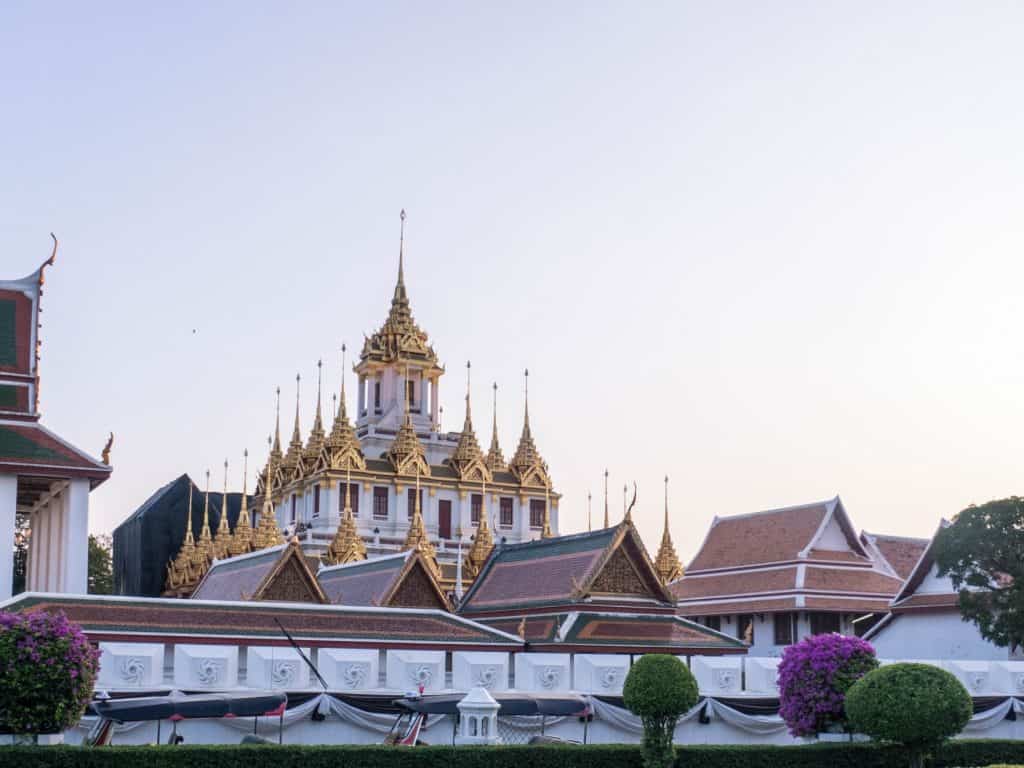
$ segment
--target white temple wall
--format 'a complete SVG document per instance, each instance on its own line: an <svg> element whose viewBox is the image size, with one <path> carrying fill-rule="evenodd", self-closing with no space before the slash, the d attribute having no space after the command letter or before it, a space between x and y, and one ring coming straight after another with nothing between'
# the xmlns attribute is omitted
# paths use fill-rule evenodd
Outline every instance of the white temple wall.
<svg viewBox="0 0 1024 768"><path fill-rule="evenodd" d="M1006 660L1011 658L1008 648L1000 648L983 639L974 624L963 621L957 609L948 611L898 615L869 640L880 658L910 659Z"/></svg>

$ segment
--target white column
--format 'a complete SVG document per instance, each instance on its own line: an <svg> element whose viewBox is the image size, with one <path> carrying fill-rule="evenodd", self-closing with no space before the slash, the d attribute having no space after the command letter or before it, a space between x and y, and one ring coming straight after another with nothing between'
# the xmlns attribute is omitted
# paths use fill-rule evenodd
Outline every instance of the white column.
<svg viewBox="0 0 1024 768"><path fill-rule="evenodd" d="M74 479L60 495L65 499L62 507L64 511L62 552L64 564L64 578L61 588L62 592L73 594L86 594L88 590L88 501L90 486L88 479Z"/></svg>
<svg viewBox="0 0 1024 768"><path fill-rule="evenodd" d="M36 527L33 531L33 536L37 538L36 547L36 553L37 563L35 569L35 591L46 592L48 587L48 552L47 547L49 522L48 513L48 506L44 505L35 512Z"/></svg>
<svg viewBox="0 0 1024 768"><path fill-rule="evenodd" d="M0 595L0 600L6 600L12 596L13 584L14 551L13 546L16 521L17 486L17 475L0 475L0 538Z"/></svg>
<svg viewBox="0 0 1024 768"><path fill-rule="evenodd" d="M365 397L366 393L366 380L364 376L360 375L358 378L357 405L356 421L362 416L366 405L366 401ZM345 375L344 370L342 375Z"/></svg>
<svg viewBox="0 0 1024 768"><path fill-rule="evenodd" d="M60 563L60 533L62 494L50 499L46 506L46 514L48 523L46 539L41 543L46 552L47 571L46 582L46 591L51 592L59 592L61 588L59 571Z"/></svg>
<svg viewBox="0 0 1024 768"><path fill-rule="evenodd" d="M30 535L28 559L26 574L26 591L38 591L38 578L37 574L39 557L38 553L39 537L38 533L39 515L37 510L30 515L29 521Z"/></svg>
<svg viewBox="0 0 1024 768"><path fill-rule="evenodd" d="M439 379L436 377L431 380L431 411L430 416L432 425L436 425L438 422L438 402L439 398L438 393L438 383Z"/></svg>

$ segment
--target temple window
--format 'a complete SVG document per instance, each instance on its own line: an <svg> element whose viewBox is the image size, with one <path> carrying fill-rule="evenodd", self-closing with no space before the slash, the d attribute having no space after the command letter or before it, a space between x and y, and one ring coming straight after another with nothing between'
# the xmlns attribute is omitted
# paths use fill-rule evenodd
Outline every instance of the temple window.
<svg viewBox="0 0 1024 768"><path fill-rule="evenodd" d="M359 498L358 489L359 487L357 483L351 483L349 486L350 504L352 511L354 517L358 517L359 509ZM343 513L345 505L345 483L339 485L338 511Z"/></svg>
<svg viewBox="0 0 1024 768"><path fill-rule="evenodd" d="M531 529L542 529L543 525L545 509L545 501L540 499L530 499L530 525Z"/></svg>
<svg viewBox="0 0 1024 768"><path fill-rule="evenodd" d="M705 626L715 631L721 631L721 616L706 616L701 623Z"/></svg>
<svg viewBox="0 0 1024 768"><path fill-rule="evenodd" d="M835 613L813 612L810 615L810 629L812 635L840 632L840 615Z"/></svg>
<svg viewBox="0 0 1024 768"><path fill-rule="evenodd" d="M320 484L315 484L313 488L313 508L312 517L319 517L320 511Z"/></svg>
<svg viewBox="0 0 1024 768"><path fill-rule="evenodd" d="M296 521L297 507L297 497L294 493L291 495L290 514L290 522L294 523Z"/></svg>
<svg viewBox="0 0 1024 768"><path fill-rule="evenodd" d="M417 402L415 395L415 381L411 380L407 380L406 383L407 397L407 401L409 405L409 409L412 411L418 411Z"/></svg>
<svg viewBox="0 0 1024 768"><path fill-rule="evenodd" d="M739 614L737 623L738 629L737 637L741 640L752 645L754 642L754 616L751 614Z"/></svg>
<svg viewBox="0 0 1024 768"><path fill-rule="evenodd" d="M501 497L499 504L500 506L499 523L502 528L512 528L514 523L513 512L513 498L509 497Z"/></svg>
<svg viewBox="0 0 1024 768"><path fill-rule="evenodd" d="M473 526L478 526L481 518L483 502L483 498L482 494L471 494L471 521Z"/></svg>
<svg viewBox="0 0 1024 768"><path fill-rule="evenodd" d="M388 488L384 487L374 487L373 506L373 518L377 520L388 520Z"/></svg>
<svg viewBox="0 0 1024 768"><path fill-rule="evenodd" d="M796 627L797 615L794 613L778 613L774 615L774 643L777 645L789 645L793 643L796 635Z"/></svg>
<svg viewBox="0 0 1024 768"><path fill-rule="evenodd" d="M416 495L416 491L413 487L407 490L407 517L411 520L414 515ZM423 502L422 489L420 489L420 501L421 515L423 510Z"/></svg>
<svg viewBox="0 0 1024 768"><path fill-rule="evenodd" d="M374 381L374 412L379 415L382 411L381 394L381 382L379 378Z"/></svg>

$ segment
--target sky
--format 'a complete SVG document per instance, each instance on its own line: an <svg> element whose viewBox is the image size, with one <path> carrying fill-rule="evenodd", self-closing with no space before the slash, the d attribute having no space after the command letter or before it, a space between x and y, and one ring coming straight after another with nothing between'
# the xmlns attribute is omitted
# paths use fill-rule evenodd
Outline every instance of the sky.
<svg viewBox="0 0 1024 768"><path fill-rule="evenodd" d="M414 313L448 370L440 391L448 430L462 425L465 361L472 360L474 418L480 443L490 442L490 383L497 381L499 434L506 455L513 453L523 421L523 369L529 367L533 435L563 497L561 531L586 530L588 491L600 520L604 469L610 469L612 519L622 516L622 484L638 483L635 517L652 553L661 533L664 477L669 476L671 532L684 562L694 554L713 518L841 496L856 525L871 531L924 537L966 505L1019 493L1024 460L1022 322L1024 158L1024 5L1014 2L230 3L9 2L0 9L0 271L6 279L30 274L49 254L51 230L62 243L43 298L41 410L44 424L96 456L112 430L114 475L91 496L90 531L109 532L160 486L186 471L199 480L208 467L219 489L227 457L232 490L240 488L242 451L251 451L250 482L264 461L278 384L288 436L296 372L303 374L302 424L310 427L317 359L323 358L327 393L340 386L340 344L356 348L386 317L397 269L399 210L407 209L405 274Z"/></svg>

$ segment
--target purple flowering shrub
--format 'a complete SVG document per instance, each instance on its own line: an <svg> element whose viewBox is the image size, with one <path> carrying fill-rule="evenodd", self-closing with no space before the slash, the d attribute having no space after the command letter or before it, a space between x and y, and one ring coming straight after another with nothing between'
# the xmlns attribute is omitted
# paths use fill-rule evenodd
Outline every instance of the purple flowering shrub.
<svg viewBox="0 0 1024 768"><path fill-rule="evenodd" d="M868 672L879 667L874 648L864 640L833 633L807 637L802 641L785 649L778 670L778 682L780 694L780 714L793 736L813 736L835 725L845 726L844 702L845 694L853 684Z"/></svg>
<svg viewBox="0 0 1024 768"><path fill-rule="evenodd" d="M0 612L0 731L19 734L46 734L62 732L79 721L92 695L94 682L99 666L99 651L92 647L79 626L68 621L63 613L32 612L21 614Z"/></svg>

